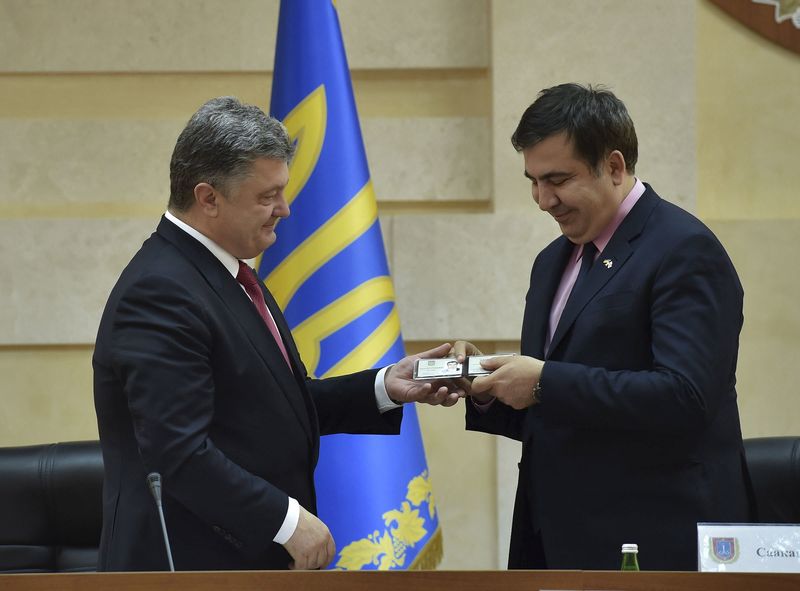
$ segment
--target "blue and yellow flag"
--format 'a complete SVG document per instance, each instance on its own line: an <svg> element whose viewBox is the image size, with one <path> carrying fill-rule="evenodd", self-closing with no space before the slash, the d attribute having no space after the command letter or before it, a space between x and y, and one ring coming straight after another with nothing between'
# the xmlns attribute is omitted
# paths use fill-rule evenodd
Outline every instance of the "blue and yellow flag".
<svg viewBox="0 0 800 591"><path fill-rule="evenodd" d="M377 213L376 201L366 159L337 13L332 0L281 0L270 112L284 122L297 147L285 195L293 213L279 224L279 240L264 253L258 271L283 310L309 374L319 377L329 377L393 363L405 354ZM343 570L434 568L442 556L442 541L415 406L406 405L401 436L340 435L323 437L316 475L319 516L328 525L338 546L332 567Z"/></svg>

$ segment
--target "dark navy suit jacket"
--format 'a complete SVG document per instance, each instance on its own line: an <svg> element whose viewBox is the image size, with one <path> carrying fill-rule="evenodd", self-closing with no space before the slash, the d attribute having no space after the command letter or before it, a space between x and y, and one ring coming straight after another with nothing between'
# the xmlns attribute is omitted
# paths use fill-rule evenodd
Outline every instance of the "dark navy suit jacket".
<svg viewBox="0 0 800 591"><path fill-rule="evenodd" d="M123 272L109 298L99 328L93 360L95 402L105 470L99 570L163 570L168 567L157 514L145 480L151 471L162 473L165 511L176 570L287 568L290 558L282 546L271 541L285 518L289 495L313 513L316 506L313 476L320 434L343 432L399 433L401 409L379 414L374 395L375 370L324 380L308 380L287 325L271 295L264 289L266 301L284 339L292 364L292 373L251 301L231 274L203 245L163 217L155 233L148 239Z"/></svg>
<svg viewBox="0 0 800 591"><path fill-rule="evenodd" d="M517 412L495 401L486 415L467 404L467 428L513 437L523 443L509 561L509 568L619 569L621 543L638 543L642 569L697 570L696 522L741 522L750 520L748 490L735 387L735 373L742 316L743 291L731 261L713 233L692 215L660 198L649 186L623 221L564 310L547 355L543 351L553 298L574 245L562 236L545 248L534 261L521 335L521 354L547 360L541 378L542 404Z"/></svg>

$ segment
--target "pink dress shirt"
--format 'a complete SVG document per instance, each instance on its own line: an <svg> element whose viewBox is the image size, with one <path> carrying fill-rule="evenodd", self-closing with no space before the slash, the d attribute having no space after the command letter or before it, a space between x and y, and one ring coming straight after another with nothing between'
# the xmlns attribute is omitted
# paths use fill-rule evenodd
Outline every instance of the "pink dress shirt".
<svg viewBox="0 0 800 591"><path fill-rule="evenodd" d="M550 313L548 329L544 351L547 353L553 336L577 278L580 265L579 263L583 253L583 244L577 244L574 248L562 276L561 281L554 297ZM619 226L645 191L645 187L642 181L637 178L633 187L627 196L623 200L611 222L593 241L597 249L596 259L602 252Z"/></svg>

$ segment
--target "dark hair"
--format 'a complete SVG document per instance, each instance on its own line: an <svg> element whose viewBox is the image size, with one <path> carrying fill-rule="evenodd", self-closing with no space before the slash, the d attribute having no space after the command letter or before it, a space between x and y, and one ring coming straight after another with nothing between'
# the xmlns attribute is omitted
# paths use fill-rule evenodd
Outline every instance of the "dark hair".
<svg viewBox="0 0 800 591"><path fill-rule="evenodd" d="M563 132L573 141L576 156L584 161L596 173L602 159L616 149L624 156L627 171L633 175L638 157L638 144L634 125L623 102L607 89L596 86L567 83L542 90L535 101L527 108L511 138L512 145L518 152L533 146L548 137Z"/></svg>
<svg viewBox="0 0 800 591"><path fill-rule="evenodd" d="M258 158L268 158L289 162L294 153L295 147L282 123L276 119L269 117L256 106L244 104L234 97L220 97L208 101L192 116L177 140L170 163L170 189L169 208L178 211L186 211L194 201L194 188L198 183L205 182L224 192L232 181L243 179L251 170L252 162Z"/></svg>

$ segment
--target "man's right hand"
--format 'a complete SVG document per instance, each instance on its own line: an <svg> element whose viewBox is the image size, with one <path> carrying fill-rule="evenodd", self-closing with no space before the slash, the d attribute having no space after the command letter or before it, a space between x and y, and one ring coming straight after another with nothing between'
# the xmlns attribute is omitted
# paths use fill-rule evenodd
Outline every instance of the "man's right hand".
<svg viewBox="0 0 800 591"><path fill-rule="evenodd" d="M319 519L300 505L300 513L296 529L284 546L294 560L288 565L291 570L309 570L325 568L333 559L336 552L335 542L327 526Z"/></svg>

